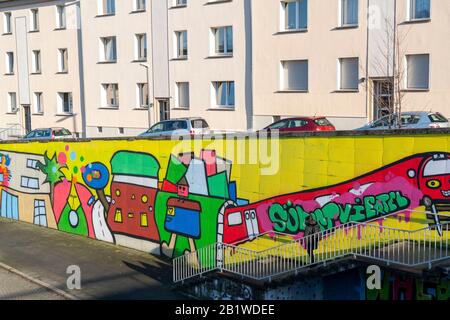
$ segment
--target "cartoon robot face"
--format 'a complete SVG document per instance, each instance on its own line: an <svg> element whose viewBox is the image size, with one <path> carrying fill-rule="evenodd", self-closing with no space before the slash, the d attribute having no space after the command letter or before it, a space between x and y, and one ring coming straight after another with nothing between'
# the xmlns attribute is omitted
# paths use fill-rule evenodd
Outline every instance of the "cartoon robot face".
<svg viewBox="0 0 450 320"><path fill-rule="evenodd" d="M422 171L419 176L419 188L423 193L434 201L450 201L450 156L445 154L437 154L425 161Z"/></svg>

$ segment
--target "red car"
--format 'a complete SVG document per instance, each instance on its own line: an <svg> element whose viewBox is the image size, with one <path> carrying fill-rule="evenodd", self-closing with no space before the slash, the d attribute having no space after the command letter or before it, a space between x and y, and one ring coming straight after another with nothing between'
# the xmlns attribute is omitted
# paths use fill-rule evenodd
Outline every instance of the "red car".
<svg viewBox="0 0 450 320"><path fill-rule="evenodd" d="M319 131L332 131L337 130L332 123L324 117L297 117L295 118L289 118L283 119L271 124L262 130L278 130L281 132L296 132Z"/></svg>

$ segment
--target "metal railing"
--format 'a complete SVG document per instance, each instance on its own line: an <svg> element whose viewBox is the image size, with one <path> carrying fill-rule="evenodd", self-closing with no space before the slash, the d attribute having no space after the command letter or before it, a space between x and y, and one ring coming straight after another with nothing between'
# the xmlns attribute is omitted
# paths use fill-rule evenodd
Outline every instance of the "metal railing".
<svg viewBox="0 0 450 320"><path fill-rule="evenodd" d="M22 137L25 133L26 130L19 124L12 124L7 128L0 128L0 140L7 140L16 139Z"/></svg>
<svg viewBox="0 0 450 320"><path fill-rule="evenodd" d="M438 232L435 225L416 230L406 230L386 227L376 224L350 222L325 231L259 251L241 247L235 244L216 243L173 259L173 282L179 282L215 270L226 271L249 279L264 280L273 278L338 259L362 257L368 258L388 264L412 267L417 267L422 265L430 267L432 263L449 258L449 223L441 224L442 231ZM273 236L287 236L272 232Z"/></svg>

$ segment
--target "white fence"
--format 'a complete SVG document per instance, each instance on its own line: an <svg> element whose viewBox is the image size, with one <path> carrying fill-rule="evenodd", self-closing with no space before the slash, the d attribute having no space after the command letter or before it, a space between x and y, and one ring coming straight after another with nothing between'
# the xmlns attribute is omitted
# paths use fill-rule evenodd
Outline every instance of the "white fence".
<svg viewBox="0 0 450 320"><path fill-rule="evenodd" d="M179 282L215 270L226 271L246 278L258 280L266 280L319 264L338 259L362 257L368 258L388 264L412 267L424 266L430 267L432 263L444 260L449 258L449 223L440 224L441 229L437 230L436 225L417 230L406 230L391 228L369 223L348 223L326 231L312 235L260 251L253 250L230 244L216 243L176 258L173 261L173 282ZM284 235L273 234L275 237Z"/></svg>

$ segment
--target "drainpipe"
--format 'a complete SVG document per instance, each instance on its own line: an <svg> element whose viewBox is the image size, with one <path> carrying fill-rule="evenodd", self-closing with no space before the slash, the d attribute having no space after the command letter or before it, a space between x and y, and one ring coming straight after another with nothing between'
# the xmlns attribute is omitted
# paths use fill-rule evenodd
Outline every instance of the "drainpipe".
<svg viewBox="0 0 450 320"><path fill-rule="evenodd" d="M85 93L84 67L83 50L83 43L82 22L81 1L77 1L75 4L76 6L78 23L77 30L78 52L79 75L80 97L80 102L81 124L81 138L87 138L86 108Z"/></svg>
<svg viewBox="0 0 450 320"><path fill-rule="evenodd" d="M365 107L366 112L365 116L367 121L371 121L369 114L369 93L370 87L369 74L369 37L370 39L369 20L370 0L367 0L367 9L366 22L367 26L366 39L366 109Z"/></svg>

